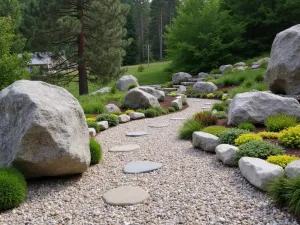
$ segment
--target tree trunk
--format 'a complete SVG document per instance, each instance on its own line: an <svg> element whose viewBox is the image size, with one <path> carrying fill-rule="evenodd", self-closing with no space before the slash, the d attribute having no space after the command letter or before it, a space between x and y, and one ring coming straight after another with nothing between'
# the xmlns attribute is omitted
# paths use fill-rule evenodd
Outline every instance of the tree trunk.
<svg viewBox="0 0 300 225"><path fill-rule="evenodd" d="M163 20L162 16L163 17L162 7L161 5L160 12L160 27L159 30L160 28L159 36L160 34L159 40L160 38L160 60L164 59L163 58Z"/></svg>
<svg viewBox="0 0 300 225"><path fill-rule="evenodd" d="M78 18L81 24L81 31L79 35L78 36L78 56L79 60L78 64L79 80L79 95L83 95L88 94L88 86L87 73L87 69L85 55L85 36L84 19L84 15L83 10L80 3L78 5L77 11L78 9ZM80 0L77 1L80 2Z"/></svg>

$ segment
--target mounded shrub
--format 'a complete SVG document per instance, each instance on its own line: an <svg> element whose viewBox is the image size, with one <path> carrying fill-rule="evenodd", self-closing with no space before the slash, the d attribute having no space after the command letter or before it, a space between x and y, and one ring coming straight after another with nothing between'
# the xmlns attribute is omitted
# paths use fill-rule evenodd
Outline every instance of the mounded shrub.
<svg viewBox="0 0 300 225"><path fill-rule="evenodd" d="M103 113L105 110L105 108L103 104L101 103L96 102L94 103L85 103L81 105L84 111L84 113L89 114L96 114Z"/></svg>
<svg viewBox="0 0 300 225"><path fill-rule="evenodd" d="M219 111L215 114L213 115L218 119L227 119L228 118L228 114L224 111Z"/></svg>
<svg viewBox="0 0 300 225"><path fill-rule="evenodd" d="M155 107L151 108L154 109L156 111L157 115L157 116L162 115L168 114L168 111L166 109L159 107Z"/></svg>
<svg viewBox="0 0 300 225"><path fill-rule="evenodd" d="M27 187L25 179L23 175L17 170L13 168L0 168L0 210L7 210L18 206L25 200L26 196Z"/></svg>
<svg viewBox="0 0 300 225"><path fill-rule="evenodd" d="M251 131L254 131L256 127L255 126L255 125L249 122L243 122L239 124L238 127L240 129Z"/></svg>
<svg viewBox="0 0 300 225"><path fill-rule="evenodd" d="M157 115L157 113L155 109L150 108L146 110L145 111L144 113L146 117L151 118L158 116Z"/></svg>
<svg viewBox="0 0 300 225"><path fill-rule="evenodd" d="M138 86L135 84L130 84L128 88L128 90L130 90L136 88Z"/></svg>
<svg viewBox="0 0 300 225"><path fill-rule="evenodd" d="M129 109L125 111L125 114L129 115L130 114L136 111Z"/></svg>
<svg viewBox="0 0 300 225"><path fill-rule="evenodd" d="M109 126L115 126L119 124L118 116L113 114L101 114L97 116L96 120L99 121L108 121Z"/></svg>
<svg viewBox="0 0 300 225"><path fill-rule="evenodd" d="M270 156L267 158L267 162L278 165L284 168L290 163L296 160L299 160L300 158L296 157L298 156L284 155L277 155L275 156Z"/></svg>
<svg viewBox="0 0 300 225"><path fill-rule="evenodd" d="M137 109L136 112L143 113L145 113L145 109Z"/></svg>
<svg viewBox="0 0 300 225"><path fill-rule="evenodd" d="M215 135L215 136L219 136L220 134L226 130L227 130L227 128L223 126L208 126L201 130L203 132L209 133Z"/></svg>
<svg viewBox="0 0 300 225"><path fill-rule="evenodd" d="M142 65L141 64L138 68L138 72L143 72L145 69L146 68Z"/></svg>
<svg viewBox="0 0 300 225"><path fill-rule="evenodd" d="M90 165L94 165L99 163L102 157L102 150L101 146L97 141L92 138L90 138L90 149L91 157L91 161Z"/></svg>
<svg viewBox="0 0 300 225"><path fill-rule="evenodd" d="M96 123L98 122L87 122L88 127L90 128L94 128L95 129L97 133L100 132L100 126Z"/></svg>
<svg viewBox="0 0 300 225"><path fill-rule="evenodd" d="M235 139L237 139L240 135L244 134L248 134L251 132L244 130L235 128L231 128L224 131L219 135L221 143L223 144L227 144L234 145L235 143Z"/></svg>
<svg viewBox="0 0 300 225"><path fill-rule="evenodd" d="M176 111L174 107L168 107L168 110L171 114L171 112L175 112Z"/></svg>
<svg viewBox="0 0 300 225"><path fill-rule="evenodd" d="M222 102L220 103L214 103L212 107L212 110L223 111L225 111L228 106L228 103L226 102Z"/></svg>
<svg viewBox="0 0 300 225"><path fill-rule="evenodd" d="M260 132L256 134L260 135L263 139L278 139L281 135L281 133L277 132Z"/></svg>
<svg viewBox="0 0 300 225"><path fill-rule="evenodd" d="M300 148L300 125L299 125L295 127L291 127L281 132L279 139L286 147L299 148Z"/></svg>
<svg viewBox="0 0 300 225"><path fill-rule="evenodd" d="M194 116L195 120L199 122L200 124L201 122L201 125L205 127L208 126L216 125L217 121L217 120L216 116L212 115L212 112L210 111L205 111L198 113L194 114Z"/></svg>
<svg viewBox="0 0 300 225"><path fill-rule="evenodd" d="M265 122L266 128L267 126L268 131L273 132L278 132L283 130L287 128L296 126L297 122L297 118L295 116L291 116L283 114L279 114L281 115L273 115L269 116Z"/></svg>
<svg viewBox="0 0 300 225"><path fill-rule="evenodd" d="M216 91L213 93L215 98L220 99L222 99L224 93L221 91ZM222 110L220 110L220 111L224 111ZM219 111L219 110L218 110L218 111Z"/></svg>
<svg viewBox="0 0 300 225"><path fill-rule="evenodd" d="M202 127L200 123L193 119L187 119L179 130L179 136L181 139L185 139L187 140L192 139L192 136L195 131L200 131Z"/></svg>
<svg viewBox="0 0 300 225"><path fill-rule="evenodd" d="M180 110L178 105L173 105L172 107L176 110L174 111L179 111Z"/></svg>
<svg viewBox="0 0 300 225"><path fill-rule="evenodd" d="M244 134L240 135L236 140L235 138L235 145L238 146L251 141L258 140L263 140L262 137L256 134Z"/></svg>
<svg viewBox="0 0 300 225"><path fill-rule="evenodd" d="M255 140L256 141L251 141L246 143L239 146L239 150L237 153L237 159L239 159L243 157L253 157L257 158L266 159L270 156L273 155L280 155L284 153L284 149L281 147L272 143L263 141Z"/></svg>
<svg viewBox="0 0 300 225"><path fill-rule="evenodd" d="M215 97L213 93L209 93L208 95L207 93L207 98L209 99L213 99Z"/></svg>

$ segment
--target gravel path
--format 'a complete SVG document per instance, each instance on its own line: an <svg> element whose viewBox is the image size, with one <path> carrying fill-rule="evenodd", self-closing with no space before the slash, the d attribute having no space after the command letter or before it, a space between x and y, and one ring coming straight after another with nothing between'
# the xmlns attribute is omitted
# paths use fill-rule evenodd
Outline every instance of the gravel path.
<svg viewBox="0 0 300 225"><path fill-rule="evenodd" d="M226 167L216 160L215 155L194 149L189 141L178 140L177 132L183 121L179 120L168 120L174 117L189 117L203 107L205 103L214 101L206 100L197 103L189 99L190 107L184 111L152 119L145 119L124 124L108 130L100 134L97 139L102 143L104 154L102 163L91 168L81 177L77 177L31 181L28 187L28 197L25 203L16 209L0 214L0 224L99 224L108 225L129 224L133 225L142 224L163 224L167 225L180 224L196 225L201 224L257 224L297 224L291 216L286 212L278 209L268 203L268 199L266 195L250 185L242 177L238 169ZM125 207L116 207L103 204L102 194L111 189L124 185L139 186L148 191L151 196L148 200L141 204ZM133 160L148 160L163 163L164 167L151 173L134 175L130 174L124 174L122 170L124 165ZM130 143L136 143L141 146L141 150L123 153L107 152L110 147ZM143 137L126 137L125 133L130 131L146 131L151 134ZM151 128L147 126L154 123L167 123L171 124L167 127L161 128Z"/></svg>

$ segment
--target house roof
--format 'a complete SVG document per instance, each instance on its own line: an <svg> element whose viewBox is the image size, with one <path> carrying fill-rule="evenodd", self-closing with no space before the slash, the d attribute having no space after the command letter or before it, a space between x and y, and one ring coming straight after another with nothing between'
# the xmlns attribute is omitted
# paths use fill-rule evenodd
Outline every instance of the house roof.
<svg viewBox="0 0 300 225"><path fill-rule="evenodd" d="M51 55L48 53L33 53L32 56L32 58L30 62L28 63L31 65L48 65L53 63L52 58L51 60Z"/></svg>

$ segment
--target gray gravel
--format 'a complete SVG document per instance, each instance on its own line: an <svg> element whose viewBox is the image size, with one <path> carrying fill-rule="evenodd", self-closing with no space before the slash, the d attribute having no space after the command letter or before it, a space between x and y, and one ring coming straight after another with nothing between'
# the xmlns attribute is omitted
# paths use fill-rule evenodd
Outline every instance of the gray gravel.
<svg viewBox="0 0 300 225"><path fill-rule="evenodd" d="M177 132L183 121L179 120L168 120L173 117L189 117L211 100L204 100L200 102L194 102L189 98L190 107L182 112L156 118L135 121L120 125L102 133L96 137L102 143L104 154L104 160L98 165L92 167L80 177L41 180L29 182L27 200L19 208L0 214L0 224L99 224L103 225L110 224L116 225L121 224L163 224L167 225L180 224L231 224L273 224L297 224L291 215L269 204L267 195L248 184L237 168L230 168L217 161L216 156L193 148L189 141L182 141L177 138ZM108 206L101 200L104 192L123 185L139 186L150 193L151 197L142 204L125 207ZM124 174L122 170L124 165L134 160L146 160L163 163L164 166L160 169L146 174ZM135 142L141 146L141 150L123 153L107 152L111 147ZM125 134L131 131L146 131L151 135L140 137L126 137ZM162 122L171 124L167 127L161 128L151 128L147 125Z"/></svg>

